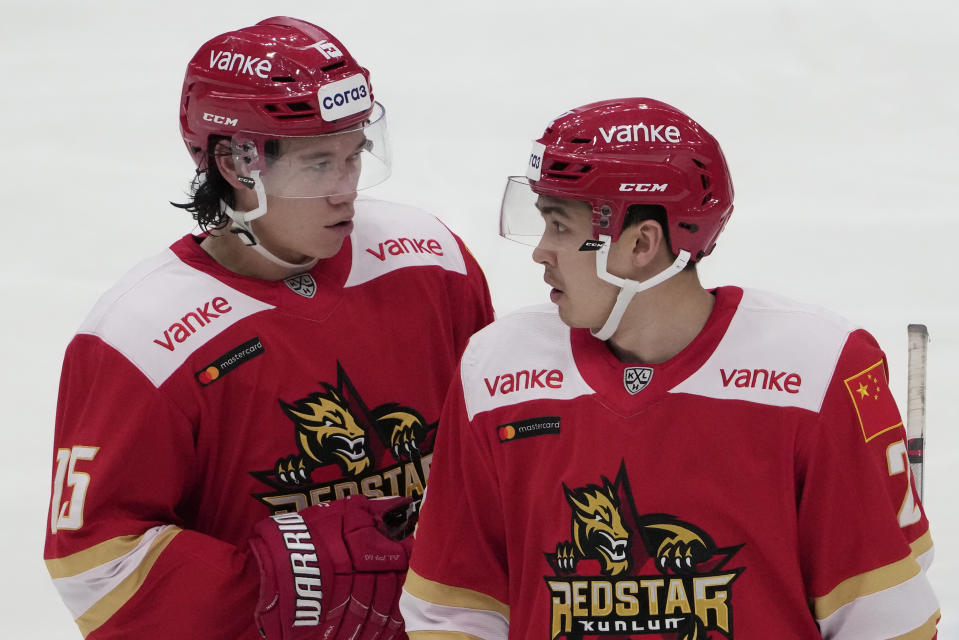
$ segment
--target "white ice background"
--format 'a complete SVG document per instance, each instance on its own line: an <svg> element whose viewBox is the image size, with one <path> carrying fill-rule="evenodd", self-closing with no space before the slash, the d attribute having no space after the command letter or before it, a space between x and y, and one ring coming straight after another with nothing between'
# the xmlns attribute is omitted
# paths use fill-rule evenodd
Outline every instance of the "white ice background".
<svg viewBox="0 0 959 640"><path fill-rule="evenodd" d="M65 345L98 296L130 267L192 229L192 220L166 202L181 199L193 168L178 133L177 111L184 66L203 40L276 14L295 15L326 26L372 71L375 94L388 110L395 160L393 177L370 195L419 205L439 215L465 239L486 271L498 314L547 297L541 269L529 260L529 249L497 237L497 212L505 176L523 172L530 142L552 117L572 106L610 97L649 96L683 108L716 135L725 149L736 188L736 210L714 253L700 265L704 283L758 286L835 309L872 331L888 353L893 393L905 413L906 324L926 323L930 332L925 503L937 549L931 577L942 603L941 639L959 638L959 510L950 478L959 464L957 244L959 6L952 0L682 0L573 2L569 0L399 1L160 2L0 0L0 305L0 405L2 501L0 535L0 637L53 640L81 637L47 577L41 554L53 458L52 435L60 364ZM149 482L150 478L111 478L110 482Z"/></svg>

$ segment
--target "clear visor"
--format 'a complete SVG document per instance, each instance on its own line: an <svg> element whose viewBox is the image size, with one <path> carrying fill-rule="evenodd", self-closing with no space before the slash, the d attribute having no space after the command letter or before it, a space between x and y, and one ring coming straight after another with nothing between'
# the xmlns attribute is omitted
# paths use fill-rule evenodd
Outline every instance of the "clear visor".
<svg viewBox="0 0 959 640"><path fill-rule="evenodd" d="M528 177L523 176L509 176L501 204L500 219L500 235L505 238L531 246L537 246L545 230L545 221L536 205L538 198L537 194L531 190Z"/></svg>
<svg viewBox="0 0 959 640"><path fill-rule="evenodd" d="M374 103L373 111L368 122L353 128L329 134L313 136L280 136L252 133L238 133L232 137L232 153L238 175L252 186L258 176L267 195L288 198L315 198L350 194L380 184L390 176L391 160L384 108L378 103Z"/></svg>

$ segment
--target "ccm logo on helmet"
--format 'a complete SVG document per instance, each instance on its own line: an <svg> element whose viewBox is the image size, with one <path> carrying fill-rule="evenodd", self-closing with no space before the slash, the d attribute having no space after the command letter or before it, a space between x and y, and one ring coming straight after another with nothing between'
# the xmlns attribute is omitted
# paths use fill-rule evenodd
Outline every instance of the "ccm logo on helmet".
<svg viewBox="0 0 959 640"><path fill-rule="evenodd" d="M640 123L638 124L629 124L613 125L607 130L602 127L598 128L604 140L608 143L612 142L614 138L618 142L661 142L678 143L682 140L679 128L672 125L647 125Z"/></svg>
<svg viewBox="0 0 959 640"><path fill-rule="evenodd" d="M669 184L642 183L622 183L619 188L619 191L624 192L665 192Z"/></svg>
<svg viewBox="0 0 959 640"><path fill-rule="evenodd" d="M264 60L260 58L256 58L239 53L227 51L211 51L209 69L217 68L224 71L235 71L236 74L245 73L249 75L255 75L261 78L268 78L269 74L272 69L272 63L268 60Z"/></svg>
<svg viewBox="0 0 959 640"><path fill-rule="evenodd" d="M324 121L331 121L369 109L372 105L371 94L365 79L362 75L356 75L331 83L320 88L318 95L321 115Z"/></svg>
<svg viewBox="0 0 959 640"><path fill-rule="evenodd" d="M205 112L203 115L203 120L205 121L212 122L217 124L221 124L234 127L238 125L238 119L207 113Z"/></svg>

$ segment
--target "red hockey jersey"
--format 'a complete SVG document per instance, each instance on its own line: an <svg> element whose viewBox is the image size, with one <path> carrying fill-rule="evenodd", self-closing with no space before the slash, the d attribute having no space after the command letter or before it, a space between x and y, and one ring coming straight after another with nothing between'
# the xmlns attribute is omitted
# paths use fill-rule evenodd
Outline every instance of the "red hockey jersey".
<svg viewBox="0 0 959 640"><path fill-rule="evenodd" d="M401 606L411 639L420 631L458 631L482 638L544 639L593 637L694 639L931 638L936 632L939 606L925 575L933 550L928 525L909 477L903 425L887 385L885 357L871 336L835 315L760 292L720 287L708 324L687 348L664 364L624 364L587 331L566 328L553 308L532 308L499 320L472 338L444 409L429 490L422 511Z"/></svg>
<svg viewBox="0 0 959 640"><path fill-rule="evenodd" d="M45 559L55 584L84 634L96 639L258 638L252 620L259 574L246 544L254 523L270 515L353 494L416 496L427 482L441 403L469 336L493 319L485 278L462 242L434 217L400 205L362 199L356 203L355 228L339 253L303 274L276 283L240 276L220 267L199 246L200 237L187 236L135 269L101 299L66 350L56 421L54 473Z"/></svg>

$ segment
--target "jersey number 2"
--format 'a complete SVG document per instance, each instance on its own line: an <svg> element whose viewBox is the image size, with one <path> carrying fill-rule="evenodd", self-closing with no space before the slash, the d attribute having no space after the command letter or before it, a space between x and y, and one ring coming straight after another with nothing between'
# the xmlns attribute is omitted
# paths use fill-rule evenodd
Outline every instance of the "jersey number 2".
<svg viewBox="0 0 959 640"><path fill-rule="evenodd" d="M83 524L83 507L90 479L88 474L76 470L77 461L81 460L88 461L93 460L98 451L97 447L75 446L71 448L65 448L57 450L57 466L54 480L51 504L50 523L51 533L56 534L60 529L75 530L80 529ZM64 482L67 487L72 487L72 494L71 499L63 501Z"/></svg>
<svg viewBox="0 0 959 640"><path fill-rule="evenodd" d="M911 476L909 470L907 449L904 441L900 440L887 447L887 459L889 475L894 476L902 473L906 473L907 483L905 496L898 515L899 527L906 527L921 521L921 511L914 498Z"/></svg>

